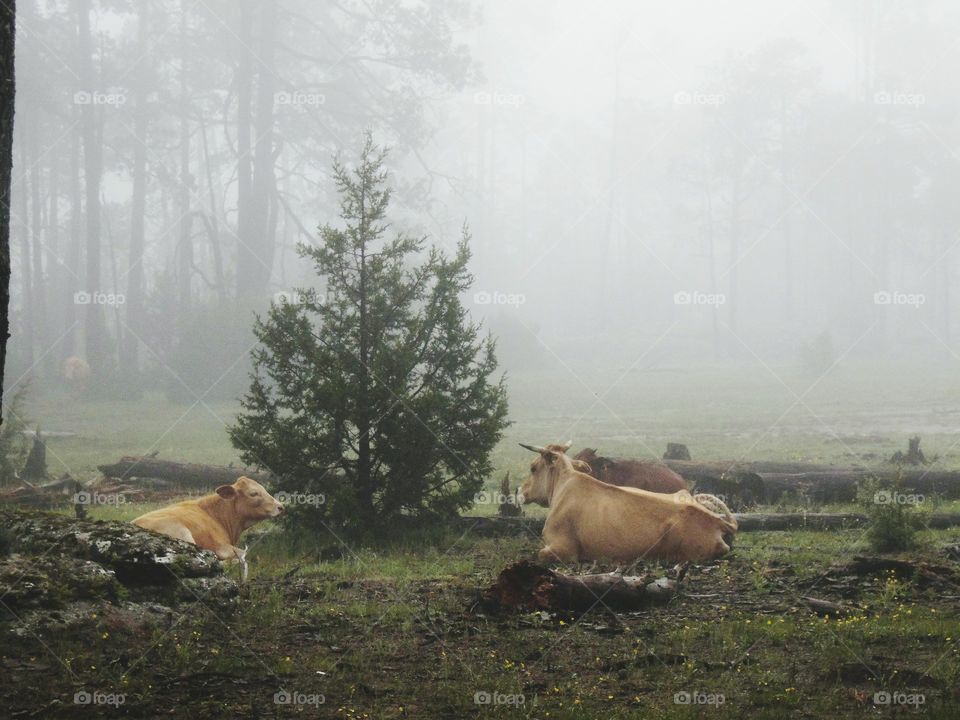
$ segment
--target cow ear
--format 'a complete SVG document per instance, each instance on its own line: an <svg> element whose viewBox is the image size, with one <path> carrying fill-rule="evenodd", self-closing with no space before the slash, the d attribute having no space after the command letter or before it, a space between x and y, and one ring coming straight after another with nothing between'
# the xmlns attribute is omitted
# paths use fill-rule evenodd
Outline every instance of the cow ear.
<svg viewBox="0 0 960 720"><path fill-rule="evenodd" d="M228 499L235 497L237 493L236 489L231 485L222 485L217 487L215 491L221 498Z"/></svg>

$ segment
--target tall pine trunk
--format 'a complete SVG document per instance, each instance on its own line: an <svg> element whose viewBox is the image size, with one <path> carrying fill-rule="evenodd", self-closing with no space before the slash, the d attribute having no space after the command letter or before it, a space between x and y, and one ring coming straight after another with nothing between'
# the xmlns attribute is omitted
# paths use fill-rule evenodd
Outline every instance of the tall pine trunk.
<svg viewBox="0 0 960 720"><path fill-rule="evenodd" d="M180 322L190 315L190 307L192 302L191 283L194 261L194 253L191 237L192 217L190 212L191 200L190 149L190 129L189 125L190 107L188 91L187 43L186 32L187 5L186 0L181 1L181 63L179 83L180 101L179 120L180 130L180 178L178 190L179 238L177 246L178 309Z"/></svg>
<svg viewBox="0 0 960 720"><path fill-rule="evenodd" d="M26 366L32 368L34 360L34 311L30 238L31 230L29 226L29 188L24 189L21 182L21 189L19 193L19 221L17 227L17 234L19 238L20 262L20 291L21 297L20 334L21 359ZM26 142L17 141L16 148L21 168L29 168L30 162L27 156Z"/></svg>
<svg viewBox="0 0 960 720"><path fill-rule="evenodd" d="M10 209L10 192L13 152L14 105L15 89L14 57L15 37L15 0L6 0L0 4L0 148L0 302L2 306L0 314L0 381L2 381L5 364L7 341L9 337L9 319L8 315L10 268L9 233ZM0 401L2 401L2 382L0 382Z"/></svg>
<svg viewBox="0 0 960 720"><path fill-rule="evenodd" d="M84 180L86 218L86 274L84 280L85 290L90 294L105 291L101 286L101 219L100 192L102 169L102 158L101 135L99 128L98 110L92 99L81 107L81 128L83 143ZM98 303L91 301L85 305L85 343L86 359L90 366L93 377L100 381L109 375L109 358L107 344L105 321L102 308ZM90 27L90 0L77 0L79 75L85 91L92 94L97 88L94 76ZM101 382L96 382L97 388L103 387Z"/></svg>
<svg viewBox="0 0 960 720"><path fill-rule="evenodd" d="M65 335L61 343L61 361L79 352L77 339L78 313L78 306L74 301L75 293L84 288L80 274L80 265L82 249L83 225L81 176L80 164L81 138L78 132L73 132L71 140L70 169L70 206L71 210L68 255L67 253L66 271L69 276L68 283L62 296L62 309L64 313ZM79 105L75 111L79 113Z"/></svg>
<svg viewBox="0 0 960 720"><path fill-rule="evenodd" d="M265 0L261 3L245 0L241 10L241 56L238 72L238 223L237 297L256 298L266 290L272 271L276 228L270 217L270 204L275 192L273 145L274 106L275 0ZM253 30L256 7L260 9L257 19L257 37L255 42ZM256 104L253 96L254 76L256 76Z"/></svg>
<svg viewBox="0 0 960 720"><path fill-rule="evenodd" d="M126 306L126 321L127 327L121 347L121 368L124 375L130 379L139 373L139 337L143 334L144 271L143 266L145 240L146 178L148 115L145 63L139 63L134 96L134 148L130 232L130 242L127 279ZM137 57L144 57L148 50L148 13L149 3L144 2L140 5L137 34Z"/></svg>
<svg viewBox="0 0 960 720"><path fill-rule="evenodd" d="M41 162L39 137L40 133L39 112L31 126L29 136L31 219L31 234L33 311L32 315L34 324L33 335L46 370L52 372L51 362L52 356L49 352L49 329L46 298L46 284L44 279L42 234L43 230L43 203L41 199Z"/></svg>

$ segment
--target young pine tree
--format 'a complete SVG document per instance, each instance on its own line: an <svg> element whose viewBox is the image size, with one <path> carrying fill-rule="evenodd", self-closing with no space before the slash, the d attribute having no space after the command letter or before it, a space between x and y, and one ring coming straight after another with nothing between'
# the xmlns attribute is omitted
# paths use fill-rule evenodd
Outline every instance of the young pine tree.
<svg viewBox="0 0 960 720"><path fill-rule="evenodd" d="M473 282L467 266L470 256L466 229L452 258L433 247L424 253L424 240L389 232L387 213L390 196L382 151L368 135L356 168L349 168L335 160L333 169L340 198L342 227L321 226L318 246L301 245L299 252L311 260L326 289L322 294L299 290L296 301L274 303L265 319L257 317L254 330L260 342L253 354L252 382L235 425L230 430L231 439L247 462L264 465L280 477L280 490L324 497L324 503L290 503L290 520L319 528L323 522L370 534L389 529L401 518L449 516L470 505L492 468L489 456L508 421L505 379L492 380L497 367L492 337L482 336L461 304L460 296Z"/></svg>

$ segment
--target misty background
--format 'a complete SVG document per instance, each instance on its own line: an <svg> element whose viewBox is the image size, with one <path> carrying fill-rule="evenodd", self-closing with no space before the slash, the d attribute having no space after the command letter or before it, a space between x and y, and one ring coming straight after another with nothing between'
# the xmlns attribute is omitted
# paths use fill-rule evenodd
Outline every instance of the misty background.
<svg viewBox="0 0 960 720"><path fill-rule="evenodd" d="M68 406L154 397L191 406L233 401L247 389L253 313L322 285L296 252L296 244L315 242L319 223L336 223L338 208L329 168L335 152L350 162L367 127L391 149L394 224L451 251L465 222L473 233L471 312L499 338L499 358L510 379L513 433L531 442L603 437L616 448L655 455L665 439L695 440L721 456L762 452L761 438L797 422L849 455L851 433L919 431L948 438L957 430L957 220L960 7L948 2L550 2L222 0L24 0L18 9L18 83L11 233L13 275L7 389L30 381L31 393L69 399ZM78 383L64 367L75 356L89 363L90 379ZM61 403L38 413L52 430L63 419ZM222 431L222 412L205 416Z"/></svg>

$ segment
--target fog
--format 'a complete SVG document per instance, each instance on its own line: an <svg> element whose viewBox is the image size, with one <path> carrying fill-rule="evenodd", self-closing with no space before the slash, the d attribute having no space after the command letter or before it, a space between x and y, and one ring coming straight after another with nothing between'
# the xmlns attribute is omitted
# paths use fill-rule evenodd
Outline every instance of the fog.
<svg viewBox="0 0 960 720"><path fill-rule="evenodd" d="M318 280L296 253L297 242L315 242L319 223L337 223L337 200L329 177L332 157L354 158L366 129L391 149L394 224L451 250L464 223L471 228L475 284L465 303L500 339L501 366L513 377L536 385L538 372L588 391L598 368L619 372L727 366L776 375L800 372L807 384L847 363L887 367L875 384L896 383L900 367L952 367L960 318L952 288L957 260L958 97L954 71L960 57L960 8L949 2L534 2L269 2L34 0L20 3L13 213L13 326L7 387L32 377L36 388L60 387L67 358L82 357L125 398L153 389L181 399L237 397L244 390L253 312Z"/></svg>

